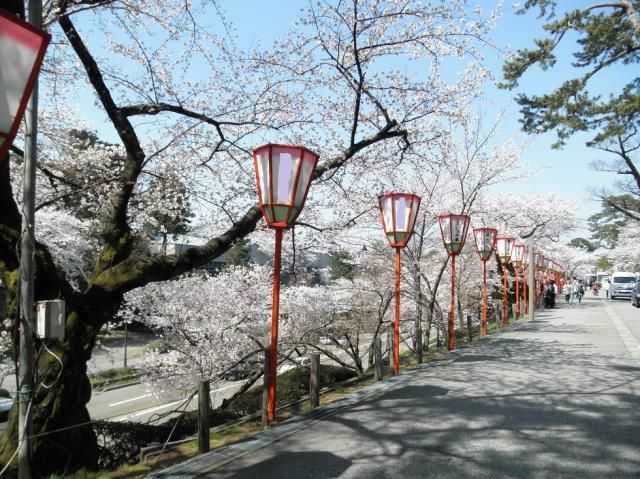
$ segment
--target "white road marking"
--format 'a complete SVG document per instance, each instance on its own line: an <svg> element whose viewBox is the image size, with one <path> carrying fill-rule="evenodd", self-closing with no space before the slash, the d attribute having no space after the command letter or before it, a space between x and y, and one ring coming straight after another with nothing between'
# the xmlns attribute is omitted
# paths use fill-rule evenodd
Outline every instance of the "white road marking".
<svg viewBox="0 0 640 479"><path fill-rule="evenodd" d="M184 402L184 400L180 400L157 406L121 416L112 419L112 421L116 421L120 422L154 412L158 410L165 409Z"/></svg>
<svg viewBox="0 0 640 479"><path fill-rule="evenodd" d="M168 403L149 408L132 413L127 414L113 418L110 420L120 422L134 418L160 410L168 408L184 402L186 400L178 400L173 402ZM145 395L125 400L115 403L108 405L113 406L121 404L151 396L151 393ZM210 393L211 395L219 391L235 387L237 387L237 384L234 384L220 388L214 390ZM192 401L197 401L198 396L196 393Z"/></svg>
<svg viewBox="0 0 640 479"><path fill-rule="evenodd" d="M110 404L108 404L108 407L112 407L116 406L130 402L149 397L151 396L151 393L149 393L144 395L124 400Z"/></svg>
<svg viewBox="0 0 640 479"><path fill-rule="evenodd" d="M630 355L636 362L640 364L640 344L633 334L620 318L608 302L606 304L606 309L617 331Z"/></svg>

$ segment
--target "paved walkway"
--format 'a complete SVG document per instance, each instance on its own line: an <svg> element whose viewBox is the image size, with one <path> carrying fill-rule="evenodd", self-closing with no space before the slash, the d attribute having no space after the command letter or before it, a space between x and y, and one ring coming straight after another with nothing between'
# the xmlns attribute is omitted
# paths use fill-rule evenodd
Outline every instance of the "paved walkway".
<svg viewBox="0 0 640 479"><path fill-rule="evenodd" d="M588 298L579 306L560 304L558 309L539 311L534 322L520 324L415 370L377 384L334 406L322 408L313 416L287 422L247 442L210 453L164 471L155 477L262 478L516 478L640 478L640 349L638 341L611 306L600 298ZM630 307L629 314L640 320L640 312Z"/></svg>

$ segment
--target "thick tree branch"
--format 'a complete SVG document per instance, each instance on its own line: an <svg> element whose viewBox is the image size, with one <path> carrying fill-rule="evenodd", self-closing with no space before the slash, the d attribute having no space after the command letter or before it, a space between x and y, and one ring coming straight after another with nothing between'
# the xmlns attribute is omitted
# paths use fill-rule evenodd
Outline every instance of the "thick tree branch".
<svg viewBox="0 0 640 479"><path fill-rule="evenodd" d="M69 16L61 16L58 21L68 40L85 69L89 80L93 87L104 109L116 130L125 148L127 155L124 165L119 189L114 196L110 219L104 223L103 237L105 241L105 246L96 266L95 274L99 274L110 266L127 258L130 252L131 242L129 227L127 221L127 210L136 182L141 171L145 155L134 129L128 119L116 105L109 89L105 83L100 70L95 60L80 37ZM65 12L66 2L57 1L58 6L61 12Z"/></svg>

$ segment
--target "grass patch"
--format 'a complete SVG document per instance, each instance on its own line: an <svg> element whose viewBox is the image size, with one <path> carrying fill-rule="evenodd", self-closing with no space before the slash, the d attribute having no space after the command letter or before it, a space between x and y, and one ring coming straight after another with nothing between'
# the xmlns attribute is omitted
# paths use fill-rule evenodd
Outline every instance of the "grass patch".
<svg viewBox="0 0 640 479"><path fill-rule="evenodd" d="M93 388L100 389L108 386L131 381L137 378L138 376L137 372L131 367L125 368L113 368L88 375Z"/></svg>

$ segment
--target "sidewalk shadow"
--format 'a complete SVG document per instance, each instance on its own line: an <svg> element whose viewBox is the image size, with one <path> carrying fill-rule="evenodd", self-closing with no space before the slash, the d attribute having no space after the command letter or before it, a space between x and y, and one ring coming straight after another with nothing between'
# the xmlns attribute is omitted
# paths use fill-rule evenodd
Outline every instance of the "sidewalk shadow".
<svg viewBox="0 0 640 479"><path fill-rule="evenodd" d="M241 461L225 466L215 473L206 476L213 478L219 474L232 479L279 478L313 478L322 479L339 478L353 463L334 454L326 452L281 452L270 458L253 465L236 470L241 465Z"/></svg>

